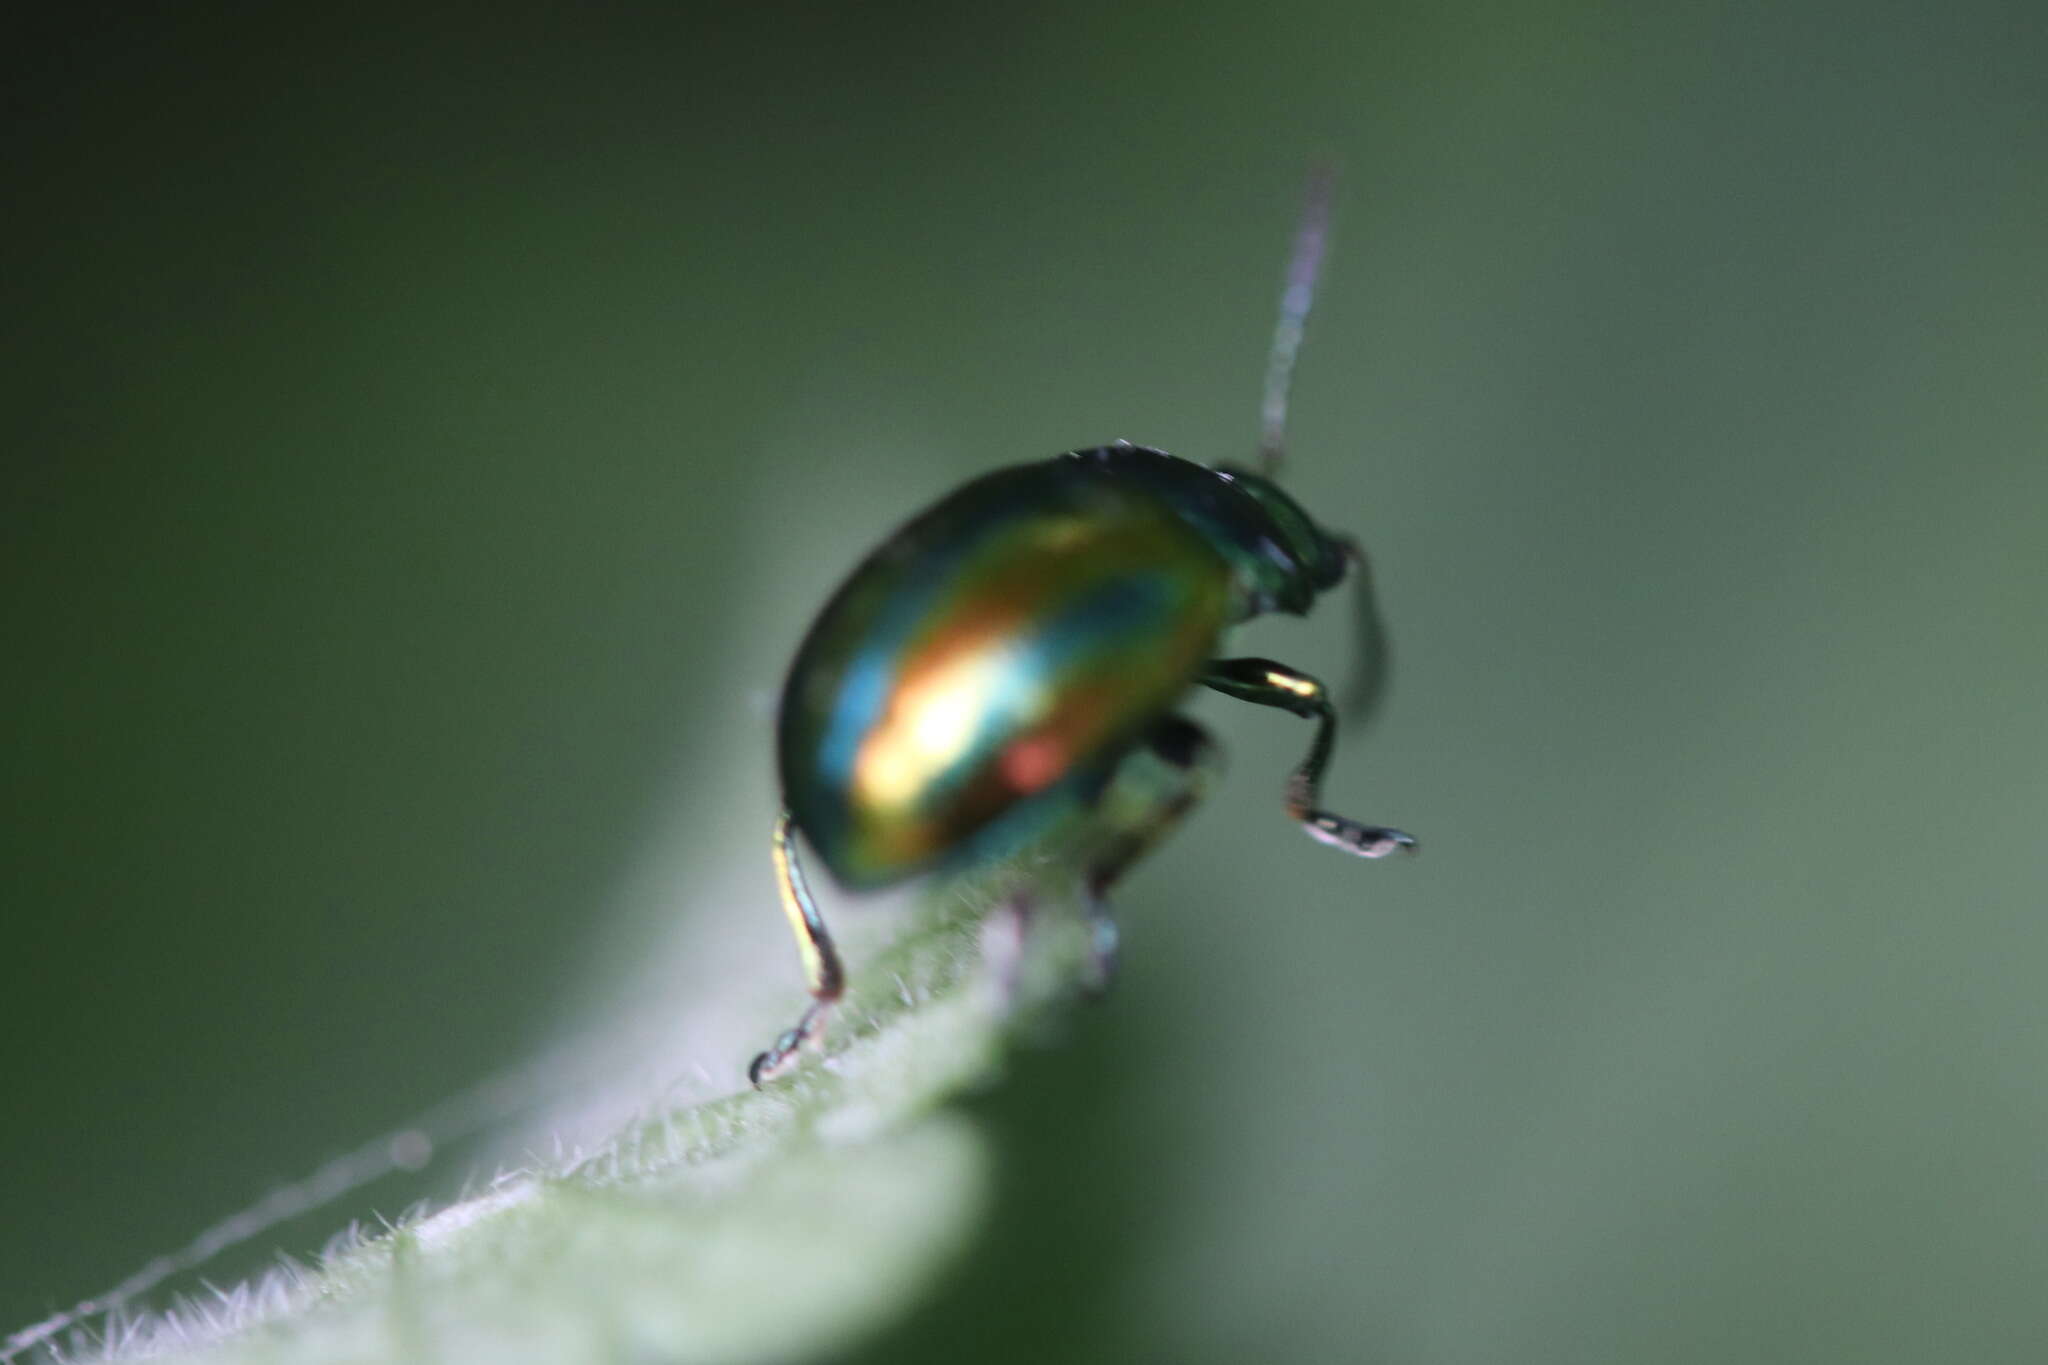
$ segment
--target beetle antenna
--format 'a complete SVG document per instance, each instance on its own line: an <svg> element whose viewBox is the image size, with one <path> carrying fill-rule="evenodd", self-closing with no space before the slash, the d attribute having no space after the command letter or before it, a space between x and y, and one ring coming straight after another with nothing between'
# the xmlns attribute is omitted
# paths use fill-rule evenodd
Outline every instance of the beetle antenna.
<svg viewBox="0 0 2048 1365"><path fill-rule="evenodd" d="M1371 720L1385 694L1391 670L1391 650L1388 632L1379 610L1370 562L1360 541L1347 535L1333 538L1347 559L1354 587L1353 659L1348 682L1338 701L1339 710L1354 726Z"/></svg>
<svg viewBox="0 0 2048 1365"><path fill-rule="evenodd" d="M1284 457L1286 416L1293 373L1326 248L1336 180L1335 165L1325 163L1311 169L1267 363L1261 413L1262 433L1258 458L1259 471L1269 477L1276 476Z"/></svg>

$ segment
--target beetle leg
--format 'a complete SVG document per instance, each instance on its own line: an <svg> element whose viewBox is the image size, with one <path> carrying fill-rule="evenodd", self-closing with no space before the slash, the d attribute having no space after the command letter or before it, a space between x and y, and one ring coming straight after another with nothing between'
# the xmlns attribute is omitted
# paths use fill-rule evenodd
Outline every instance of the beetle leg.
<svg viewBox="0 0 2048 1365"><path fill-rule="evenodd" d="M1141 747L1123 762L1096 805L1096 824L1103 837L1086 863L1084 888L1091 936L1090 965L1084 988L1093 996L1105 992L1115 977L1118 954L1118 933L1106 895L1132 864L1157 844L1200 798L1220 765L1221 750L1202 728L1184 717L1169 715L1154 724Z"/></svg>
<svg viewBox="0 0 2048 1365"><path fill-rule="evenodd" d="M1022 978L1026 947L1036 910L1036 900L1029 890L1020 887L1006 896L984 922L981 935L982 952L993 976L999 1000L1007 1011L1017 999Z"/></svg>
<svg viewBox="0 0 2048 1365"><path fill-rule="evenodd" d="M1289 776L1285 789L1286 811L1313 838L1363 857L1376 858L1417 847L1414 838L1398 830L1365 825L1319 808L1321 780L1334 748L1336 716L1325 687L1318 679L1262 657L1214 660L1199 681L1205 686L1251 703L1284 709L1319 723L1307 757Z"/></svg>
<svg viewBox="0 0 2048 1365"><path fill-rule="evenodd" d="M831 1009L843 993L845 972L804 877L792 837L793 821L785 808L774 826L772 849L783 908L791 924L803 962L808 987L813 1000L796 1025L779 1036L768 1050L758 1054L748 1068L748 1079L757 1088L790 1067L806 1043L821 1048Z"/></svg>

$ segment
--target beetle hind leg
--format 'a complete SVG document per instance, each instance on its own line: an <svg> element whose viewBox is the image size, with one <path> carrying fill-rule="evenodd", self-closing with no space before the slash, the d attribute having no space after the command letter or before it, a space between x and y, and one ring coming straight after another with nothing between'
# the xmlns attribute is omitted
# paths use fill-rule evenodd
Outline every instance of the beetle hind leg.
<svg viewBox="0 0 2048 1365"><path fill-rule="evenodd" d="M798 944L812 1001L795 1026L781 1034L769 1049L757 1055L748 1068L748 1080L757 1088L791 1068L805 1045L821 1048L832 1009L844 992L844 969L801 870L792 836L793 821L786 808L775 823L772 847L782 904Z"/></svg>
<svg viewBox="0 0 2048 1365"><path fill-rule="evenodd" d="M1374 859L1417 848L1416 839L1400 830L1368 825L1320 808L1320 783L1335 746L1336 713L1324 685L1312 676L1265 658L1239 658L1214 661L1200 680L1203 685L1250 703L1283 709L1318 723L1309 753L1289 777L1285 789L1285 810L1314 839L1360 856Z"/></svg>
<svg viewBox="0 0 2048 1365"><path fill-rule="evenodd" d="M1169 715L1155 724L1142 745L1124 760L1096 802L1095 823L1100 835L1084 866L1083 885L1090 935L1089 964L1083 987L1091 995L1101 996L1113 982L1118 964L1118 933L1107 894L1137 860L1159 843L1199 800L1221 765L1221 750L1201 727L1184 717Z"/></svg>

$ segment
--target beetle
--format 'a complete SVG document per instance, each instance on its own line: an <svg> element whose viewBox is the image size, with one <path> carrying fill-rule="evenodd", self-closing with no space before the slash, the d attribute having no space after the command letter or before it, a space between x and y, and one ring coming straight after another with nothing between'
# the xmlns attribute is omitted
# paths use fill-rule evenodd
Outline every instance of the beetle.
<svg viewBox="0 0 2048 1365"><path fill-rule="evenodd" d="M1310 751L1285 782L1284 809L1312 838L1368 859L1414 849L1417 841L1399 830L1361 823L1321 808L1320 786L1334 748L1338 708L1319 679L1271 659L1215 656L1226 627L1267 611L1301 615L1352 571L1375 670L1382 652L1367 560L1355 539L1323 528L1274 481L1283 451L1288 391L1328 232L1331 176L1311 178L1267 367L1259 468L1212 467L1123 441L997 470L970 481L906 523L858 565L821 610L795 654L781 695L776 740L783 804L771 841L780 897L800 950L812 1003L747 1069L756 1088L788 1069L807 1045L819 1048L846 976L796 852L799 830L842 889L867 892L986 857L1078 806L1090 813L1081 874L1091 929L1090 985L1100 988L1115 971L1116 935L1106 893L1189 810L1216 766L1217 745L1174 707L1197 685L1315 721Z"/></svg>

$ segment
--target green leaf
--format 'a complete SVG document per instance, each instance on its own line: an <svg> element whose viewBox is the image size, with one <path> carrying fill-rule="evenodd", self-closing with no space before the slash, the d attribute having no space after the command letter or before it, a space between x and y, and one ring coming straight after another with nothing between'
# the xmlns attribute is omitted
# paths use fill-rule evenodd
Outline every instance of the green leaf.
<svg viewBox="0 0 2048 1365"><path fill-rule="evenodd" d="M901 1315L974 1238L991 1193L990 1153L981 1131L944 1101L995 1076L1018 1000L1039 1006L1063 993L1085 953L1086 934L1072 913L1037 914L1011 990L983 967L982 920L1006 874L1002 868L966 889L951 886L932 896L899 937L852 972L854 990L833 1022L830 1052L769 1087L631 1121L596 1149L545 1167L505 1173L482 1193L331 1252L316 1270L285 1266L263 1281L112 1328L96 1359L164 1358L210 1365L320 1365L367 1361L666 1362L792 1361L843 1348Z"/></svg>

